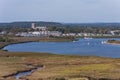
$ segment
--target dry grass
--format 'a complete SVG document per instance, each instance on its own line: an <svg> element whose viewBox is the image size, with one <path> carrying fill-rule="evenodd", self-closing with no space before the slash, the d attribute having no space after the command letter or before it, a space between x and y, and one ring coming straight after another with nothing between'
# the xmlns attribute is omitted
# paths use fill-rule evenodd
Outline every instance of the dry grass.
<svg viewBox="0 0 120 80"><path fill-rule="evenodd" d="M4 76L17 73L18 71L22 71L30 69L27 65L27 64L31 64L36 66L40 65L44 65L45 66L41 69L37 70L34 72L29 76L23 77L24 79L33 80L42 80L40 79L47 80L60 80L64 79L69 80L87 80L88 78L88 77L97 79L101 78L114 79L120 79L120 59L105 58L93 56L72 56L58 55L46 53L40 53L18 52L7 52L0 50L0 80L4 80L3 77ZM8 43L0 43L0 47L2 47L5 45L10 44ZM13 80L16 78L12 77L8 77L10 78L5 80ZM15 41L17 39L17 42L19 42L18 40L22 41L19 38L14 38ZM24 39L21 38L23 42L29 39L26 38ZM33 40L32 38L31 40ZM36 38L35 40L37 40Z"/></svg>
<svg viewBox="0 0 120 80"><path fill-rule="evenodd" d="M29 76L23 77L31 80L38 80L42 78L42 79L49 80L55 80L57 78L62 77L60 78L70 79L70 80L75 78L75 80L80 79L82 77L100 78L105 78L116 79L120 78L120 59L115 59L105 58L89 56L73 56L57 55L45 53L33 53L11 52L7 52L1 51L0 53L8 56L6 57L0 57L0 67L1 71L0 72L0 77L10 74L15 73L18 71L22 71L26 69L28 69L30 68L25 65L30 64L32 64L37 66L38 65L44 65L43 69L36 70L36 71L31 74L31 76Z"/></svg>

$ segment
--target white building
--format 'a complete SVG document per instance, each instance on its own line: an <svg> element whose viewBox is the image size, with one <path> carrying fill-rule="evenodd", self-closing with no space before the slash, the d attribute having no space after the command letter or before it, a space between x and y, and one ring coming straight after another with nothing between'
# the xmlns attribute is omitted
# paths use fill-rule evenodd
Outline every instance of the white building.
<svg viewBox="0 0 120 80"><path fill-rule="evenodd" d="M120 30L112 30L114 31L110 31L110 32L113 36L117 34L115 34L116 32L119 33L120 36Z"/></svg>
<svg viewBox="0 0 120 80"><path fill-rule="evenodd" d="M47 29L47 27L41 26L35 26L35 23L32 23L31 28L35 30L46 31Z"/></svg>
<svg viewBox="0 0 120 80"><path fill-rule="evenodd" d="M61 36L63 34L61 32L57 31L32 31L34 32L30 32L26 33L28 32L17 33L16 36L29 37L39 37L52 36Z"/></svg>
<svg viewBox="0 0 120 80"><path fill-rule="evenodd" d="M66 34L62 34L62 36L76 36L76 33L68 33Z"/></svg>
<svg viewBox="0 0 120 80"><path fill-rule="evenodd" d="M5 31L1 31L3 32L0 32L1 35L7 34L7 32Z"/></svg>

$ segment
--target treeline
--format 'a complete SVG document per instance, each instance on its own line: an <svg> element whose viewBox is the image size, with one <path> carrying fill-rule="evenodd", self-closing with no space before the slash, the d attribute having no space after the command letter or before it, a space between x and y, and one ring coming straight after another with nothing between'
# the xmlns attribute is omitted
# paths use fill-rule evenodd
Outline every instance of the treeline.
<svg viewBox="0 0 120 80"><path fill-rule="evenodd" d="M59 31L65 33L100 33L101 35L101 33L105 34L110 33L111 30L120 30L120 27L110 27L112 26L108 27L99 27L95 26L97 27L93 27L85 26L87 27L81 26L77 26L79 27L73 26L75 27L68 26L60 27L55 26L51 27L48 27L48 30L53 31Z"/></svg>
<svg viewBox="0 0 120 80"><path fill-rule="evenodd" d="M35 23L36 26L48 26L46 27L51 26L61 26L62 24L61 23L53 22L47 22L39 21L41 22L32 21L30 22L19 22L5 23L0 23L0 27L9 28L17 28L15 27L20 28L30 28L32 23Z"/></svg>
<svg viewBox="0 0 120 80"><path fill-rule="evenodd" d="M59 31L63 33L110 33L111 30L120 30L120 23L79 23L81 24L75 23L69 23L65 24L65 23L49 22L36 22L32 21L34 22L20 22L4 23L0 23L0 32L3 31L11 32L15 33L20 32L27 32L32 31L34 30L30 29L32 23L35 23L37 27L38 26L44 26L48 27L48 30L53 31Z"/></svg>

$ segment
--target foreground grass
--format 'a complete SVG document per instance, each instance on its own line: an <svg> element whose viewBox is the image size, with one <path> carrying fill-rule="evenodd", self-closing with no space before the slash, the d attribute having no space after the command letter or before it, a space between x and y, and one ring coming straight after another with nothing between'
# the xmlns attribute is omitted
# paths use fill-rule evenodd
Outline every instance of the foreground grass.
<svg viewBox="0 0 120 80"><path fill-rule="evenodd" d="M22 79L20 80L90 80L88 79L92 80L97 79L97 80L102 79L100 80L106 79L110 80L111 79L119 80L120 78L120 59L105 58L93 56L74 56L66 55L68 56L63 55L59 55L46 53L41 53L17 52L8 52L0 50L0 80L15 80L15 76L14 76L10 74L15 74L18 72L22 71L29 70L34 67L29 67L28 64L31 64L35 66L43 65L43 68L38 70L34 71L31 75L22 77ZM37 41L71 41L72 39L67 38L62 39L64 38L57 39L59 38L41 38L29 38L19 37L10 38L14 41L10 42L1 42L0 44L0 48L4 47L6 45L13 43ZM5 76L10 76L6 78L5 77Z"/></svg>
<svg viewBox="0 0 120 80"><path fill-rule="evenodd" d="M71 56L59 55L44 53L34 53L10 52L0 51L0 54L4 54L4 56L0 57L0 78L4 80L3 77L4 76L11 74L13 74L19 71L29 70L31 68L27 66L27 64L31 64L35 66L42 65L44 65L44 67L35 71L30 75L28 76L22 77L23 80L27 79L28 80L66 80L88 80L89 78L94 79L117 79L115 80L120 79L120 59L103 58L99 57L91 56ZM16 79L12 76L6 79L7 80L12 80Z"/></svg>

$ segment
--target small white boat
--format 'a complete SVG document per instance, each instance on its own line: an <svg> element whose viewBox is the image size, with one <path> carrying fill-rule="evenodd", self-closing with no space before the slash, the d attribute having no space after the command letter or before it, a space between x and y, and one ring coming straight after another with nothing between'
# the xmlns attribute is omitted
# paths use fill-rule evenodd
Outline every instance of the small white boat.
<svg viewBox="0 0 120 80"><path fill-rule="evenodd" d="M84 39L92 39L94 38L88 37L84 37Z"/></svg>
<svg viewBox="0 0 120 80"><path fill-rule="evenodd" d="M102 40L101 44L105 44L107 42L103 41Z"/></svg>
<svg viewBox="0 0 120 80"><path fill-rule="evenodd" d="M75 42L77 41L72 41Z"/></svg>
<svg viewBox="0 0 120 80"><path fill-rule="evenodd" d="M90 45L89 41L87 44Z"/></svg>

